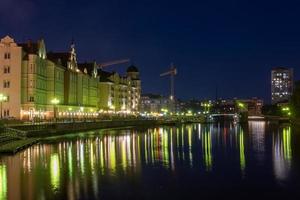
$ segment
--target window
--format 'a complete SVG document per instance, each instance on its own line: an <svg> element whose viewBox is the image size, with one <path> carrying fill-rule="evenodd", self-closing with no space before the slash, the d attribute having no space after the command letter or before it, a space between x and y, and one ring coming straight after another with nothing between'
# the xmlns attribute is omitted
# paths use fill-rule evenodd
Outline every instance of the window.
<svg viewBox="0 0 300 200"><path fill-rule="evenodd" d="M31 63L29 66L28 73L35 73L35 64Z"/></svg>
<svg viewBox="0 0 300 200"><path fill-rule="evenodd" d="M10 88L10 81L6 80L4 80L3 83L3 88Z"/></svg>
<svg viewBox="0 0 300 200"><path fill-rule="evenodd" d="M4 66L4 73L6 74L10 73L10 66Z"/></svg>
<svg viewBox="0 0 300 200"><path fill-rule="evenodd" d="M4 112L4 117L8 117L9 115L9 109L5 109Z"/></svg>
<svg viewBox="0 0 300 200"><path fill-rule="evenodd" d="M33 88L33 80L30 80L29 87L32 88Z"/></svg>
<svg viewBox="0 0 300 200"><path fill-rule="evenodd" d="M10 52L9 54L8 52L4 54L4 59L10 59Z"/></svg>
<svg viewBox="0 0 300 200"><path fill-rule="evenodd" d="M29 102L34 102L34 97L32 96L29 97Z"/></svg>

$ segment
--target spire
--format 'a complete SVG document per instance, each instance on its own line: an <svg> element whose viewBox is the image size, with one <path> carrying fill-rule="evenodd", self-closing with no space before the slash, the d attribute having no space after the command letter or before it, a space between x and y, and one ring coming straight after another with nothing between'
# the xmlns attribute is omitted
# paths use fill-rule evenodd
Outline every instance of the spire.
<svg viewBox="0 0 300 200"><path fill-rule="evenodd" d="M75 49L75 45L74 38L72 36L71 43L71 50L74 49Z"/></svg>
<svg viewBox="0 0 300 200"><path fill-rule="evenodd" d="M70 64L70 68L74 70L77 70L77 60L76 55L75 44L74 39L73 37L71 41L70 52L70 59L69 57Z"/></svg>

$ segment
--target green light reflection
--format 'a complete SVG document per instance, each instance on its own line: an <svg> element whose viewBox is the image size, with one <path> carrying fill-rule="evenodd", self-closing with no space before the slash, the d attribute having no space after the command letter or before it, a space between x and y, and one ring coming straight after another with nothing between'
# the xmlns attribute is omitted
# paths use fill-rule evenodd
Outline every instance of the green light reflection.
<svg viewBox="0 0 300 200"><path fill-rule="evenodd" d="M203 145L203 154L205 166L207 171L210 171L212 168L212 148L211 133L208 131L203 134L202 147Z"/></svg>
<svg viewBox="0 0 300 200"><path fill-rule="evenodd" d="M246 164L245 155L244 139L244 133L242 129L240 127L239 140L239 145L240 149L239 147L240 153L240 166L242 171L244 172Z"/></svg>
<svg viewBox="0 0 300 200"><path fill-rule="evenodd" d="M7 173L6 166L2 164L0 166L0 200L3 200L7 198Z"/></svg>
<svg viewBox="0 0 300 200"><path fill-rule="evenodd" d="M57 153L52 155L51 154L50 163L50 170L51 180L51 184L53 189L56 190L59 188L60 184L60 173L59 158Z"/></svg>

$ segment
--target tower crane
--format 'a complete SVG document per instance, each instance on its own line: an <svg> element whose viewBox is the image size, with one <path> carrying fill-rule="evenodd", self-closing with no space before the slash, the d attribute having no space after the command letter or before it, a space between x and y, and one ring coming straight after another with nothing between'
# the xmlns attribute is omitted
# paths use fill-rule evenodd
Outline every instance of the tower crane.
<svg viewBox="0 0 300 200"><path fill-rule="evenodd" d="M111 61L107 62L98 64L97 63L98 69L104 69L102 68L110 66L112 65L121 64L130 62L130 59L122 59L120 60Z"/></svg>
<svg viewBox="0 0 300 200"><path fill-rule="evenodd" d="M175 75L177 75L177 70L173 63L172 63L169 71L165 72L160 74L160 77L166 76L170 76L170 100L173 101L175 97L174 95L175 91L175 88L174 83L175 85L174 81L175 83L174 77L175 79Z"/></svg>

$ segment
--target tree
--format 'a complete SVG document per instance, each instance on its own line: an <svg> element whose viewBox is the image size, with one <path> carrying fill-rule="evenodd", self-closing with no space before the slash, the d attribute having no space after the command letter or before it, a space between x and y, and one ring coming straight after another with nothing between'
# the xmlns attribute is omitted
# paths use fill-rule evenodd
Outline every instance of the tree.
<svg viewBox="0 0 300 200"><path fill-rule="evenodd" d="M291 107L292 115L297 118L299 118L300 116L300 81L297 81L295 84L295 86L292 97L291 98Z"/></svg>
<svg viewBox="0 0 300 200"><path fill-rule="evenodd" d="M264 115L277 116L281 116L282 114L280 107L276 105L264 105L262 108L262 114Z"/></svg>

